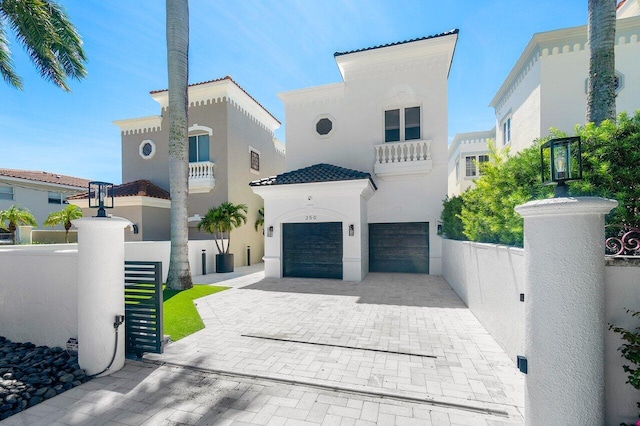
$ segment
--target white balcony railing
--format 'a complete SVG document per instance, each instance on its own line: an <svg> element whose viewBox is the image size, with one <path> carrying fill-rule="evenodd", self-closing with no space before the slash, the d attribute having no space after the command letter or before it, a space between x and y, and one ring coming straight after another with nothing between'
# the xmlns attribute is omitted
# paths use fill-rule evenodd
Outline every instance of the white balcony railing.
<svg viewBox="0 0 640 426"><path fill-rule="evenodd" d="M413 140L403 142L379 144L374 146L375 154L374 173L381 178L386 179L417 178L426 176L432 169L431 152L431 141L427 140Z"/></svg>
<svg viewBox="0 0 640 426"><path fill-rule="evenodd" d="M214 168L214 163L209 161L202 162L193 162L189 163L189 193L206 193L211 191L215 187Z"/></svg>

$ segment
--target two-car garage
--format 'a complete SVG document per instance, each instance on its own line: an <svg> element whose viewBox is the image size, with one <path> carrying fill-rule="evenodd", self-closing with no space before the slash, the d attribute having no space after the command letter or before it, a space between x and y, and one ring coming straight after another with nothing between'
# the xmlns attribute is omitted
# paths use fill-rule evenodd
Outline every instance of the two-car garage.
<svg viewBox="0 0 640 426"><path fill-rule="evenodd" d="M343 279L343 228L341 222L324 222L322 223L284 223L282 229L282 242L283 276L293 277L326 278ZM406 223L369 223L369 272L378 272L429 273L429 222L410 222Z"/></svg>

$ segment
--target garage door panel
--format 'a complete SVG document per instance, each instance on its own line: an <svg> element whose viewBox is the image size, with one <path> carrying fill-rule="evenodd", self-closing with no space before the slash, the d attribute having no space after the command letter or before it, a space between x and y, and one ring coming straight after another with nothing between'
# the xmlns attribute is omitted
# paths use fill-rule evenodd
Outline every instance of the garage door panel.
<svg viewBox="0 0 640 426"><path fill-rule="evenodd" d="M425 222L412 222L410 223L391 223L369 224L369 263L371 272L396 272L429 273L429 224Z"/></svg>
<svg viewBox="0 0 640 426"><path fill-rule="evenodd" d="M332 278L341 279L343 270L342 263L343 253L342 222L324 222L320 223L283 223L283 276L317 278Z"/></svg>

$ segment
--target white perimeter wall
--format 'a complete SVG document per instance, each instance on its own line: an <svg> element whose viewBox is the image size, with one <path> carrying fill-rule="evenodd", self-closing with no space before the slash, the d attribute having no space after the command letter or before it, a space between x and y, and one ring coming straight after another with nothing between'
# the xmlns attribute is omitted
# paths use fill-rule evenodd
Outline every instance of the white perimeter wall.
<svg viewBox="0 0 640 426"><path fill-rule="evenodd" d="M23 246L0 248L0 328L0 335L13 341L24 342L30 341L36 345L57 346L64 347L69 337L78 337L77 274L77 244L56 244L58 245ZM168 267L170 242L126 242L125 247L125 259L141 261L163 261L163 281L166 281ZM206 248L207 258L207 273L213 273L215 269L215 255L217 250L213 241L189 241L189 258L192 275L201 275L201 250Z"/></svg>
<svg viewBox="0 0 640 426"><path fill-rule="evenodd" d="M443 276L487 330L508 354L515 364L515 355L524 355L525 303L519 302L519 294L524 292L525 266L525 257L523 249L497 245L457 241L444 239L443 244ZM637 278L640 271L640 262L634 263L617 260L608 260L605 269L606 303L606 324L612 323L630 329L638 327L640 321L625 313L625 308L640 311L640 283ZM636 422L638 410L635 403L640 401L640 392L626 383L626 374L621 367L624 363L617 348L624 342L615 334L607 331L605 343L605 389L607 425L617 425L623 422Z"/></svg>

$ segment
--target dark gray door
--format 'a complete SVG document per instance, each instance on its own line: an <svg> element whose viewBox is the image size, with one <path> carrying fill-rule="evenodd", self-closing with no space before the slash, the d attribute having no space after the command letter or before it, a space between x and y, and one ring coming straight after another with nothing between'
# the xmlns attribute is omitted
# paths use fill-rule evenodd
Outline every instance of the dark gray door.
<svg viewBox="0 0 640 426"><path fill-rule="evenodd" d="M411 222L407 223L369 223L369 272L396 272L419 273L429 273L429 222Z"/></svg>
<svg viewBox="0 0 640 426"><path fill-rule="evenodd" d="M342 263L343 251L342 222L324 222L320 223L283 223L283 276L288 277L331 278L342 279L343 268Z"/></svg>

